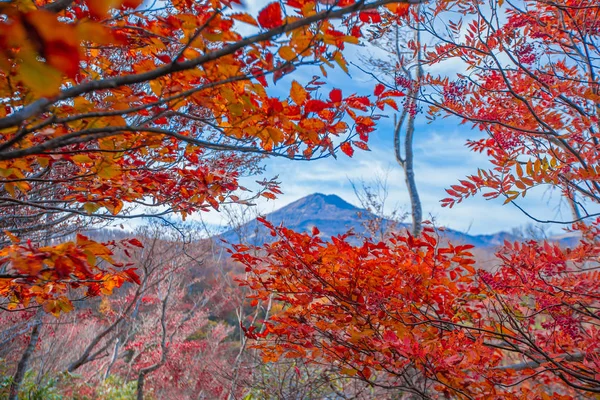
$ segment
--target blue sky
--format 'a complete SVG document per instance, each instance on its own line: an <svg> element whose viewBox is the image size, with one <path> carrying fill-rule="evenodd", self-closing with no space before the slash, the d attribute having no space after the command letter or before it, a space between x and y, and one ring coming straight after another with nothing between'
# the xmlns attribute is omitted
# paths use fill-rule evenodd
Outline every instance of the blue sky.
<svg viewBox="0 0 600 400"><path fill-rule="evenodd" d="M437 225L449 227L474 234L492 233L526 225L532 221L512 205L503 205L503 199L487 201L480 196L469 199L451 209L442 208L439 201L447 196L444 189L480 168L490 167L484 155L472 153L465 146L465 140L481 137L481 133L459 123L456 119L444 119L428 124L423 113L418 116L414 147L416 179L422 202L424 218L435 220ZM256 202L258 213L269 213L307 195L317 192L337 195L358 206L350 181L364 181L368 184L387 173L389 195L387 203L389 209L396 207L408 211L410 207L401 167L396 164L392 145L391 110L386 110L389 117L380 120L376 131L371 134L369 145L371 151L356 150L352 159L340 153L336 160L332 157L306 162L274 158L266 161L265 177L270 178L278 175L283 193L275 200L260 199ZM376 82L369 76L350 65L350 77L339 68L330 71L323 92L325 96L333 88L341 88L345 96L354 93L361 95L371 95ZM560 197L543 189L530 192L519 204L538 218L557 219L569 219L567 207L559 208ZM271 95L287 96L291 79L306 83L320 71L306 68L295 71L268 89ZM460 61L430 67L428 72L450 76L461 69ZM223 213L212 211L193 216L211 225L219 225L224 222ZM377 53L377 49L353 46L344 54L348 60L357 62L360 54ZM243 7L243 11L254 15L270 1L262 0L248 0ZM240 32L247 35L256 32L250 25L240 24ZM242 185L256 188L254 181L261 177L252 177L242 180ZM560 226L555 226L551 230L559 233Z"/></svg>
<svg viewBox="0 0 600 400"><path fill-rule="evenodd" d="M444 189L480 168L488 168L490 164L484 155L474 153L465 147L466 140L479 138L483 133L471 129L469 125L460 125L457 119L441 119L428 124L424 110L418 117L414 146L416 178L423 206L424 218L435 220L437 225L449 227L474 234L480 234L507 231L531 222L525 215L512 205L503 205L503 200L499 199L488 201L479 196L468 199L451 209L441 207L439 201L447 196ZM408 211L410 207L402 170L396 163L392 143L392 124L393 110L386 110L383 114L388 116L379 121L376 131L371 134L369 142L370 151L356 150L352 159L341 153L336 159L332 157L310 161L293 161L282 158L267 159L265 177L270 178L278 175L283 193L275 200L260 199L256 204L260 213L269 213L307 195L317 192L337 195L351 203L359 205L350 181L363 181L370 184L379 176L388 176L389 197L387 204L390 210L395 207ZM350 67L350 76L345 75L341 69L332 70L322 91L326 95L332 87L342 88L344 95L354 93L365 95L371 94L376 83L373 79L356 68ZM567 209L559 210L559 194L537 189L518 203L539 218L570 218ZM310 80L316 71L306 69L298 71L283 79L269 89L272 95L286 95L292 78L302 83ZM202 213L202 219L211 224L222 224L222 216L217 212ZM254 177L241 182L244 186L253 187ZM447 73L458 66L446 66ZM359 52L366 48L354 48ZM555 233L561 228L555 227Z"/></svg>

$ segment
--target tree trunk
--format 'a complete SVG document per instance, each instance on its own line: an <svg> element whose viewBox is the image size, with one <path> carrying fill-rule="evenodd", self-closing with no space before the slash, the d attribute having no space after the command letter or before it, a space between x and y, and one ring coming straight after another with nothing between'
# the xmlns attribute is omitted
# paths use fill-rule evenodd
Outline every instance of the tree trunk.
<svg viewBox="0 0 600 400"><path fill-rule="evenodd" d="M167 305L171 292L171 280L169 280L167 292L162 302L161 317L160 321L162 330L161 349L161 357L159 361L153 365L141 369L138 374L137 385L137 391L136 396L137 400L143 400L144 396L144 386L145 376L155 371L160 368L165 364L168 350L167 343L167 325L166 321Z"/></svg>
<svg viewBox="0 0 600 400"><path fill-rule="evenodd" d="M409 115L405 140L405 161L403 166L406 184L408 191L411 205L412 227L412 232L413 236L419 236L422 230L422 207L415 179L412 143L415 129L414 126L415 119L414 115Z"/></svg>
<svg viewBox="0 0 600 400"><path fill-rule="evenodd" d="M401 165L404 171L406 185L409 195L411 206L412 228L412 236L419 236L422 230L422 207L415 179L414 164L413 141L415 130L416 109L418 105L419 87L416 85L410 90L406 105L399 120L396 124L394 132L394 144L397 162ZM416 26L414 40L417 47L416 64L416 70L414 78L414 82L419 83L423 73L421 63L421 45L419 27ZM400 138L402 133L402 128L406 118L407 122L406 132L404 140L404 156L402 155L401 142ZM411 74L407 69L407 74ZM398 34L396 40L399 40Z"/></svg>
<svg viewBox="0 0 600 400"><path fill-rule="evenodd" d="M17 400L19 391L27 370L29 362L39 339L40 328L41 322L36 320L30 335L29 342L18 364L17 369L14 376L11 384L10 389L8 400Z"/></svg>

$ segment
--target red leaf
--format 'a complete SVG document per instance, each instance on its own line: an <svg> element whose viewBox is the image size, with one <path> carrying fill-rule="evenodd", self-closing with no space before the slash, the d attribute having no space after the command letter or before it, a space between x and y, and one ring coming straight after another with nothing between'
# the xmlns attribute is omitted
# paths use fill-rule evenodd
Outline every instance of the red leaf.
<svg viewBox="0 0 600 400"><path fill-rule="evenodd" d="M349 142L343 142L340 147L341 149L347 156L352 157L354 153L354 150Z"/></svg>
<svg viewBox="0 0 600 400"><path fill-rule="evenodd" d="M135 9L136 8L144 1L140 0L124 0L122 3L122 7L125 8Z"/></svg>
<svg viewBox="0 0 600 400"><path fill-rule="evenodd" d="M128 240L128 242L132 245L141 248L145 247L144 246L138 239L134 238Z"/></svg>
<svg viewBox="0 0 600 400"><path fill-rule="evenodd" d="M374 91L375 96L379 97L384 91L385 90L385 86L382 84L377 84Z"/></svg>
<svg viewBox="0 0 600 400"><path fill-rule="evenodd" d="M367 109L371 104L370 100L367 97L363 96L358 97L356 96L352 96L346 99L346 101L349 107L366 111Z"/></svg>
<svg viewBox="0 0 600 400"><path fill-rule="evenodd" d="M382 21L380 14L375 10L369 10L365 11L361 11L359 14L359 18L362 22L369 23L378 23Z"/></svg>
<svg viewBox="0 0 600 400"><path fill-rule="evenodd" d="M130 279L134 282L139 285L141 284L141 282L135 268L131 268L124 270L124 271Z"/></svg>
<svg viewBox="0 0 600 400"><path fill-rule="evenodd" d="M359 148L366 151L370 151L370 150L367 144L361 141L353 141L352 144L358 148Z"/></svg>
<svg viewBox="0 0 600 400"><path fill-rule="evenodd" d="M168 64L172 62L171 58L167 55L161 54L163 55L155 55L155 57L159 59L161 61Z"/></svg>
<svg viewBox="0 0 600 400"><path fill-rule="evenodd" d="M382 97L401 97L406 95L402 92L397 90L390 90L382 94Z"/></svg>
<svg viewBox="0 0 600 400"><path fill-rule="evenodd" d="M338 103L342 101L342 91L339 89L334 89L330 92L329 96L330 100L335 103Z"/></svg>
<svg viewBox="0 0 600 400"><path fill-rule="evenodd" d="M305 107L305 111L306 113L313 112L319 112L329 107L329 105L325 102L321 100L310 100L306 103Z"/></svg>
<svg viewBox="0 0 600 400"><path fill-rule="evenodd" d="M257 18L259 25L263 28L268 29L272 29L281 26L283 23L283 16L280 3L274 2L268 5L260 11Z"/></svg>

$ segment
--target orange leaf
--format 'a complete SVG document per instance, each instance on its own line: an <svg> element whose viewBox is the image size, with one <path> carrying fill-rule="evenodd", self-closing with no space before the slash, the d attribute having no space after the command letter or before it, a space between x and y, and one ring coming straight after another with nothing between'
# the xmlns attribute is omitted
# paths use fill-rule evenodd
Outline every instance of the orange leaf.
<svg viewBox="0 0 600 400"><path fill-rule="evenodd" d="M119 6L121 2L118 0L87 0L86 3L90 12L93 17L100 18L104 18L108 13L110 9Z"/></svg>
<svg viewBox="0 0 600 400"><path fill-rule="evenodd" d="M279 50L278 52L281 57L286 61L290 61L294 60L297 56L296 52L294 51L292 47L288 46L282 46Z"/></svg>
<svg viewBox="0 0 600 400"><path fill-rule="evenodd" d="M254 26L258 26L258 24L254 17L246 13L236 13L230 15L231 18L241 22L243 22Z"/></svg>
<svg viewBox="0 0 600 400"><path fill-rule="evenodd" d="M304 103L308 96L308 92L296 81L293 81L291 86L290 95L291 99L298 105Z"/></svg>

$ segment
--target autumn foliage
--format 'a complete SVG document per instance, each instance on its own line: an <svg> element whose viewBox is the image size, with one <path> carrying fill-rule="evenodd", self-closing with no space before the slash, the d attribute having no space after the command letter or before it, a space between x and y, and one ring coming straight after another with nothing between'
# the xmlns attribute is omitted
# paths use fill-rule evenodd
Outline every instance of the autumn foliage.
<svg viewBox="0 0 600 400"><path fill-rule="evenodd" d="M502 197L507 202L518 203L518 199L537 187L548 186L559 190L574 208L573 218L564 220L576 222L594 213L587 210L586 202L598 204L598 154L597 149L599 88L598 41L599 32L598 5L589 1L529 1L521 7L510 4L494 6L494 10L505 15L506 21L498 21L482 10L471 14L467 8L462 12L469 20L450 21L448 25L452 37L426 53L428 63L435 64L454 59L463 62L467 70L455 82L441 77L427 77L426 84L437 88L428 99L432 106L432 112L458 116L465 123L487 133L487 138L467 142L474 151L487 153L494 165L492 169L481 169L475 174L448 189L449 197L441 202L451 206L480 191L488 198ZM430 23L426 28L436 36L436 28ZM458 34L465 29L466 35Z"/></svg>
<svg viewBox="0 0 600 400"><path fill-rule="evenodd" d="M323 242L316 229L311 235L274 227L265 222L279 240L256 253L243 246L237 246L233 257L245 265L250 277L242 283L255 291L255 299L265 301L271 296L285 306L267 322L264 330L248 327L245 334L257 339L265 361L277 361L281 356L302 358L337 365L343 373L359 377L374 384L428 397L437 393L468 398L530 398L550 392L565 396L574 393L573 389L593 391L599 361L598 356L597 302L598 272L590 266L598 255L592 231L576 248L564 250L554 244L534 242L507 244L497 253L501 264L497 272L476 272L469 246L440 245L434 231L428 227L418 239L409 234L395 235L387 242L364 241L360 246L350 244L346 236Z"/></svg>
<svg viewBox="0 0 600 400"><path fill-rule="evenodd" d="M117 288L124 281L135 281L133 274L119 268L97 269L94 257L104 258L110 265L108 244L79 244L80 240L57 245L53 243L88 226L117 219L178 214L185 219L191 213L218 208L221 203L243 202L260 195L273 199L279 190L275 181L263 180L256 194L245 196L237 179L243 174L256 172L258 161L267 156L310 159L334 154L337 148L351 156L355 148L367 149L368 134L374 130L373 109L395 105L392 91L380 92L371 97L322 89L328 68L335 66L348 71L343 52L347 45L357 44L363 33L351 14L358 9L375 9L387 0L366 5L350 2L333 8L336 16L347 19L341 27L328 21L327 6L289 2L294 16L286 16L280 3L270 3L256 15L237 12L230 2L167 1L158 9L144 9L140 1L26 1L1 4L0 61L0 176L3 217L0 228L6 232L3 264L10 266L1 278L0 295L9 299L10 307L27 306L31 297L44 304L46 297L33 294L50 290L41 281L77 287L79 282L93 282L85 296L109 293L106 282ZM266 89L303 65L321 66L322 75L304 83L286 79L288 97L275 97ZM71 308L63 290L58 288L50 298L61 297L60 306L46 306L54 310ZM23 257L34 257L43 265L27 269L21 265ZM255 33L243 38L240 28L250 28ZM31 245L10 244L17 241L32 240Z"/></svg>
<svg viewBox="0 0 600 400"><path fill-rule="evenodd" d="M238 0L167 0L150 6L139 0L23 0L0 3L0 255L0 320L7 324L0 343L18 348L23 356L2 355L17 367L8 391L15 400L32 354L45 345L53 356L72 336L80 339L77 358L59 364L61 371L82 371L101 385L110 374L134 382L139 400L146 390L169 397L205 391L216 398L240 396L256 370L287 357L292 375L328 386L338 396L332 380L362 381L363 387L393 390L423 398L573 398L600 393L599 219L600 187L599 146L600 6L591 0L461 1L331 1L287 0L265 3L257 13L243 12ZM191 278L187 249L155 241L129 239L99 242L82 233L85 229L140 217L185 217L232 203L248 204L259 195L273 200L281 191L275 179L264 179L251 189L240 185L241 176L259 173L264 158L315 159L369 149L368 142L384 113L404 106L404 114L454 117L476 129L468 147L487 156L492 164L449 186L442 204L450 207L480 193L488 199L502 198L538 222L559 222L581 238L569 248L542 241L507 242L496 251L496 269L480 271L469 246L446 243L431 226L418 235L392 231L389 240L364 239L358 246L349 235L322 239L317 229L303 234L262 221L277 240L258 248L235 244L231 256L246 269L239 281L250 297L236 305L236 327L210 323L204 304L190 294ZM330 69L349 73L348 48L374 40L397 26L418 27L431 46L408 41L405 51L420 55L419 66L460 66L457 75L418 74L414 82L404 74L377 83L365 94L330 86ZM569 206L573 218L546 221L520 206L519 199L542 186L556 190ZM76 310L75 301L98 306L98 313ZM71 315L69 334L57 334L65 314ZM234 347L227 339L238 326L244 333ZM93 322L98 329L86 330L78 320ZM261 360L246 354L248 343ZM158 242L169 258L158 258ZM294 73L303 68L311 78ZM105 378L92 377L105 370Z"/></svg>
<svg viewBox="0 0 600 400"><path fill-rule="evenodd" d="M423 62L429 65L458 60L466 67L456 80L426 74L419 83L398 79L392 90L402 90L430 105L430 115L456 115L488 136L467 142L470 148L488 155L492 165L448 188L443 204L450 207L482 191L485 198L501 197L520 208L517 199L539 186L556 187L568 202L573 217L564 221L582 240L567 249L550 242L505 243L497 252L497 268L490 272L478 270L467 247L444 245L430 228L417 238L405 233L380 243L367 239L359 247L348 242L348 237L333 238L327 243L314 231L312 235L266 224L278 240L260 249L237 247L233 256L245 265L251 276L242 283L254 289L260 301L272 297L282 303L282 310L270 319L263 330L247 326L247 335L256 338L265 360L294 357L335 364L342 371L378 386L396 388L422 397L495 398L571 398L581 395L588 396L600 391L598 340L598 221L593 211L599 202L597 196L598 144L598 6L587 1L525 2L521 6L500 2L490 5L491 11L475 1L465 1L456 9L464 18L452 21L433 7L413 16L440 44L427 51ZM533 211L522 210L537 221ZM444 20L449 30L440 30Z"/></svg>

